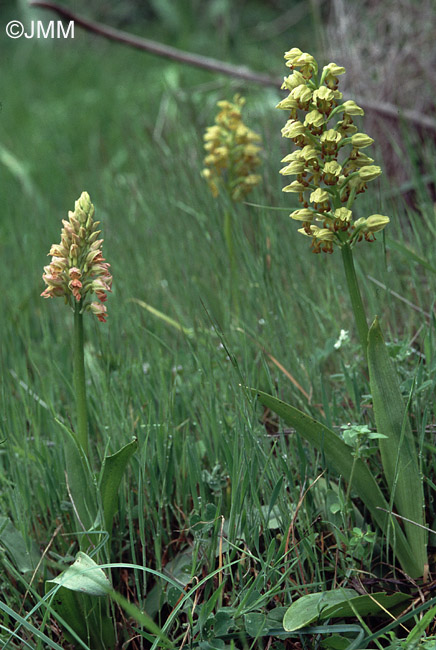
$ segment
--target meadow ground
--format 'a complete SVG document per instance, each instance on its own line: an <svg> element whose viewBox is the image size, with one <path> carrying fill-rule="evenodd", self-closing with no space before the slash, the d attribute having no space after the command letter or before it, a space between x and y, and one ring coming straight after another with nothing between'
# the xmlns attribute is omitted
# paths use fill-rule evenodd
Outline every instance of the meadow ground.
<svg viewBox="0 0 436 650"><path fill-rule="evenodd" d="M72 378L72 316L60 300L43 301L41 276L51 244L59 241L61 222L84 189L90 194L103 230L105 255L114 276L107 324L85 317L85 348L92 461L98 468L105 453L113 453L136 437L139 445L122 482L111 546L102 550L99 562L135 565L130 570L117 566L111 572L114 588L151 617L175 647L220 648L351 648L355 619L347 619L335 645L328 633L282 637L281 615L297 596L362 582L368 590L417 592L402 573L379 563L392 560L380 535L363 537L369 523L365 506L351 490L352 509L343 503L346 488L322 455L254 399L244 387L255 387L280 397L337 431L349 423L375 428L367 369L358 342L340 256L314 255L287 214L297 206L281 191L280 160L290 150L280 134L285 114L273 109L284 93L213 75L150 56L77 32L74 43L2 41L0 140L0 238L2 285L1 346L0 546L2 608L0 638L10 648L69 647L61 628L39 605L45 583L75 558L80 538L65 480L65 428L75 424ZM358 203L360 214L389 214L392 223L371 245L362 241L354 256L368 314L380 318L416 433L429 523L434 529L435 433L435 208L429 184L425 183L412 126L403 124L411 143L408 203L396 181L385 176ZM223 220L226 198L213 199L202 177L204 128L215 120L216 102L237 92L247 97L246 123L262 136L262 182L244 203L233 206L239 314L233 309ZM266 43L264 57L259 54L253 27L228 45L233 59L279 76L284 73L282 53L292 45L284 35ZM113 605L121 649L156 647L153 634L117 605ZM205 30L196 32L195 51L223 54ZM196 593L180 603L180 591L141 567L163 573L186 591L205 578ZM359 625L367 637L388 625L389 619L360 617ZM428 137L426 174L436 179L434 145ZM359 647L404 647L386 635ZM189 47L189 19L176 44ZM155 35L171 40L168 22ZM377 477L380 465L377 453L369 461ZM10 634L21 621L26 617L16 639ZM381 150L372 154L383 167ZM399 638L408 633L395 627Z"/></svg>

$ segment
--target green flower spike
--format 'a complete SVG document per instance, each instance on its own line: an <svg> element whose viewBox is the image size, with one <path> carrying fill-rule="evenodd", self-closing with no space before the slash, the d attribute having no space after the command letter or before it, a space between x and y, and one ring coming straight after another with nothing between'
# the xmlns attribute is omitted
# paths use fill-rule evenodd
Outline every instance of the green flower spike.
<svg viewBox="0 0 436 650"><path fill-rule="evenodd" d="M290 94L277 105L279 109L289 111L289 118L282 130L282 136L293 141L297 149L283 158L282 162L287 163L279 172L285 176L295 175L297 179L284 186L283 191L297 194L302 209L295 210L290 215L294 220L303 221L304 227L298 231L312 238L312 248L315 253L323 252L332 253L335 247L353 246L361 240L374 241L374 233L379 232L390 222L388 216L376 215L355 221L353 205L357 195L366 191L368 183L377 178L382 172L372 159L361 151L374 143L373 139L365 133L359 132L352 117L364 115L364 111L352 99L341 103L342 95L338 89L340 76L345 73L345 68L334 63L326 64L318 77L318 64L312 55L303 52L298 48L293 48L285 53L286 65L294 71L284 79L282 87ZM313 220L322 222L323 228L312 225Z"/></svg>

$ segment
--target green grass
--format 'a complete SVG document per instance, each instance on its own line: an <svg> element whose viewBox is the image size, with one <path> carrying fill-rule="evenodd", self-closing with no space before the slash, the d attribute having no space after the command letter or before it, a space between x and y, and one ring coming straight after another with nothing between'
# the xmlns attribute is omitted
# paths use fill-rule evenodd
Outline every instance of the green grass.
<svg viewBox="0 0 436 650"><path fill-rule="evenodd" d="M314 257L287 214L295 206L281 193L280 160L288 150L279 135L284 116L273 109L280 95L275 91L243 86L78 34L74 44L2 43L3 56L0 125L0 146L15 158L0 166L2 299L1 336L1 393L0 500L2 516L9 517L30 551L39 557L61 525L27 594L32 571L23 572L23 556L0 537L2 602L25 617L43 594L43 581L58 572L59 563L71 561L78 549L77 529L65 483L64 430L58 420L74 426L71 355L72 315L59 301L42 301L42 274L51 243L58 242L61 222L83 189L90 193L103 229L105 253L114 277L107 325L85 317L87 370L92 454L98 467L106 448L112 453L136 436L140 445L123 482L109 562L138 565L135 570L112 572L114 587L163 626L180 596L140 567L163 571L182 585L188 585L217 570L221 539L224 565L240 560L222 572L226 583L218 605L240 626L242 638L227 642L227 648L293 648L290 641L253 640L245 615L287 606L299 595L350 583L351 578L376 566L382 540L354 559L347 544L336 548L333 527L345 528L341 515L333 517L325 501L339 479L327 471L299 504L300 496L326 468L323 456L266 414L250 400L240 384L272 392L329 425L372 422L367 378L354 326L339 254ZM358 201L362 213L381 212L391 216L384 249L382 236L374 245L359 244L355 256L369 314L380 317L398 365L405 396L413 387L411 420L419 441L431 516L435 481L434 446L435 322L432 316L436 275L406 251L405 246L434 267L434 210L417 177L419 207L406 208L384 178L379 192ZM240 205L234 222L239 275L240 319L232 318L225 243L222 232L223 202L212 200L201 176L203 128L213 122L216 101L240 90L247 96L247 122L264 140L263 186L250 195L249 202L285 210ZM205 641L214 634L197 626L219 584L215 575L200 590L192 625ZM195 603L192 595L166 632L179 648ZM194 331L192 337L182 334L132 300L144 301ZM34 627L63 645L61 634L41 624L42 610L29 617ZM135 635L136 622L118 613L122 643ZM280 75L283 46L268 44L268 59ZM0 638L5 641L15 622L4 613ZM310 396L309 400L272 360L273 356ZM37 633L20 631L32 649L38 647ZM335 350L341 328L349 331L350 341ZM251 53L241 41L231 54ZM18 648L25 642L11 640L7 647ZM129 647L151 647L136 639ZM411 302L419 311L408 306L396 294Z"/></svg>

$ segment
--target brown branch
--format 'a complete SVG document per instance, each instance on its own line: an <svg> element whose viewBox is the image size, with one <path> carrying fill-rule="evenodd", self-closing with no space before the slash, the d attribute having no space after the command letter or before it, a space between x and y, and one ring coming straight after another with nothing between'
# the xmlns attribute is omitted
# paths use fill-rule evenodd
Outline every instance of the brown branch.
<svg viewBox="0 0 436 650"><path fill-rule="evenodd" d="M124 31L112 28L97 22L87 20L67 9L54 3L37 0L33 0L29 3L31 7L47 9L55 12L63 18L72 21L86 30L108 39L122 43L137 49L214 72L269 86L280 87L281 79L274 79L269 76L254 72L244 66L237 66L199 55L188 52L128 33Z"/></svg>
<svg viewBox="0 0 436 650"><path fill-rule="evenodd" d="M237 66L208 57L191 53L147 39L85 19L71 11L53 2L47 2L40 0L32 0L28 5L33 7L51 10L63 18L72 21L86 30L113 41L119 42L134 48L213 72L226 75L267 86L279 88L281 84L281 79L277 79L267 75L255 72L244 66ZM428 129L436 132L436 120L413 110L403 109L396 105L386 102L375 102L362 98L355 98L359 105L368 111L377 113L384 117L396 119L405 119L419 127Z"/></svg>

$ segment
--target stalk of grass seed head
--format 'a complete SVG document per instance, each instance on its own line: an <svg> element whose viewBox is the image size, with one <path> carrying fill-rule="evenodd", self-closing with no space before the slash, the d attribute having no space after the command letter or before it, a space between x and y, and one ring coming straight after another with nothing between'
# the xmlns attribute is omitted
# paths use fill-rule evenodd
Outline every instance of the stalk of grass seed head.
<svg viewBox="0 0 436 650"><path fill-rule="evenodd" d="M45 298L63 297L74 313L73 360L73 382L76 400L77 420L76 438L84 454L88 456L88 427L84 357L83 312L90 311L96 315L99 321L106 322L107 310L104 304L107 298L107 292L111 291L112 277L109 271L109 265L102 256L102 247L103 239L97 239L100 233L98 229L99 222L93 220L94 208L87 192L83 192L76 202L74 211L69 211L68 220L62 220L63 225L60 244L52 245L49 253L52 257L49 265L44 268L43 279L47 286L41 295ZM97 301L90 300L94 293Z"/></svg>
<svg viewBox="0 0 436 650"><path fill-rule="evenodd" d="M381 169L362 151L374 142L368 135L358 132L352 117L364 114L363 110L352 100L341 103L342 93L338 90L339 76L345 73L345 68L333 63L326 65L319 76L317 63L312 55L294 48L285 53L286 64L294 72L284 79L282 87L290 92L276 107L290 112L290 118L282 130L282 136L291 140L297 148L281 161L287 164L279 172L285 176L295 175L296 179L284 187L282 191L296 193L301 207L291 213L290 217L302 223L299 233L311 238L311 245L314 253L333 253L335 245L341 248L346 280L360 341L366 358L368 327L354 266L352 248L363 239L370 242L375 240L375 233L383 229L389 222L388 216L375 214L366 218L354 219L353 205L357 196L366 191L368 183L381 175ZM299 120L299 112L306 116L303 121Z"/></svg>
<svg viewBox="0 0 436 650"><path fill-rule="evenodd" d="M261 180L260 175L253 173L260 162L259 153L262 147L258 146L261 137L247 127L242 120L242 110L246 99L236 94L232 102L226 101L220 101L216 104L220 109L213 126L207 127L204 137L206 154L204 161L205 167L201 173L207 182L213 197L217 197L221 190L234 203L242 201L245 197ZM231 209L225 209L223 229L229 259L230 273L230 286L231 300L236 316L239 312L239 302L237 294L237 270L233 231L233 217Z"/></svg>

